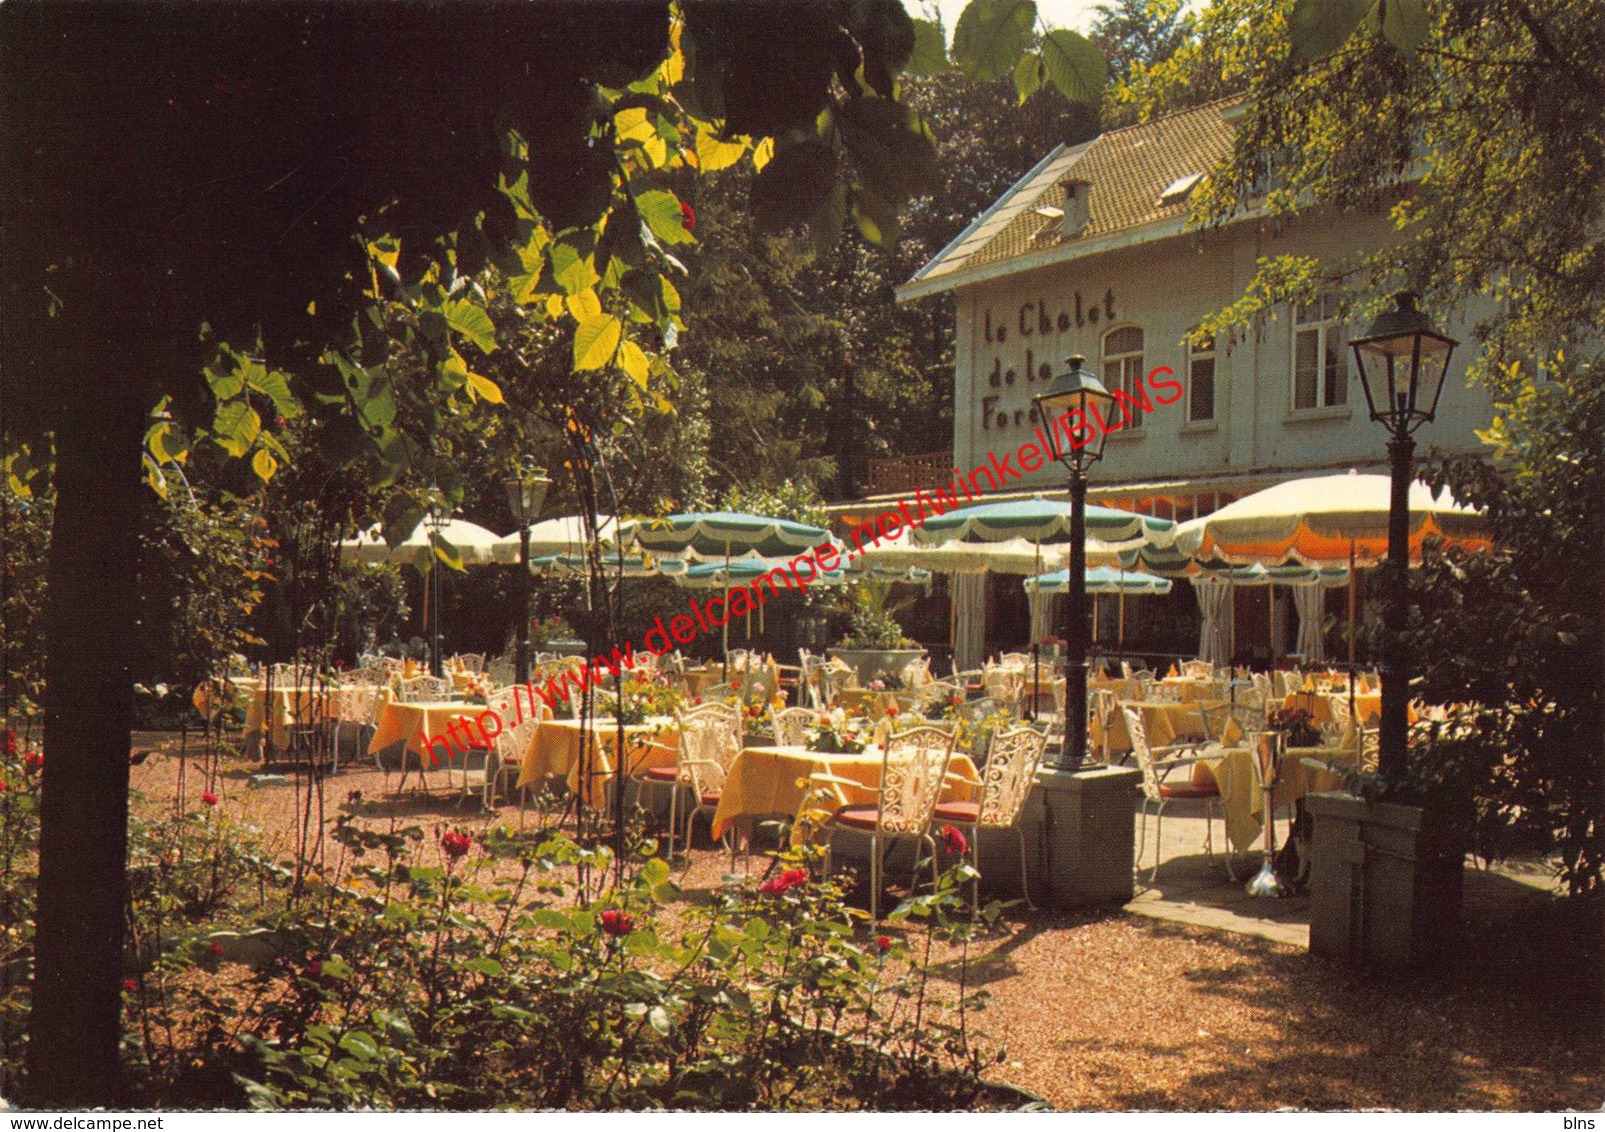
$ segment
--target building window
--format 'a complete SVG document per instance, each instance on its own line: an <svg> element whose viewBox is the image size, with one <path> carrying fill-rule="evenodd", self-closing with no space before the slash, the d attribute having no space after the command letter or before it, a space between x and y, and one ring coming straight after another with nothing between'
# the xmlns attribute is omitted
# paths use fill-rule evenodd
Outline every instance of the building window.
<svg viewBox="0 0 1605 1132"><path fill-rule="evenodd" d="M1337 316L1338 304L1336 296L1326 295L1313 302L1296 304L1294 310L1293 342L1292 405L1294 411L1343 406L1347 403L1348 372L1345 343L1341 324Z"/></svg>
<svg viewBox="0 0 1605 1132"><path fill-rule="evenodd" d="M1215 420L1215 340L1211 337L1189 348L1188 417L1189 423Z"/></svg>
<svg viewBox="0 0 1605 1132"><path fill-rule="evenodd" d="M1143 385L1143 331L1136 327L1121 327L1108 332L1103 338L1103 383L1111 394L1116 394L1117 407L1111 407L1111 414L1124 422L1122 427L1135 429L1143 426L1143 412L1139 403L1149 396Z"/></svg>

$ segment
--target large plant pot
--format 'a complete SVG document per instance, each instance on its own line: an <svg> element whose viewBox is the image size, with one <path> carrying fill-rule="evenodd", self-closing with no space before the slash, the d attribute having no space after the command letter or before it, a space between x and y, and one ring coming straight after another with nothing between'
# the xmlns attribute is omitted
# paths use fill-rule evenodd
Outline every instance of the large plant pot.
<svg viewBox="0 0 1605 1132"><path fill-rule="evenodd" d="M875 678L900 677L907 665L926 656L926 651L920 648L904 649L867 649L831 648L826 650L829 658L838 659L852 667L856 671L859 687L866 687Z"/></svg>
<svg viewBox="0 0 1605 1132"><path fill-rule="evenodd" d="M588 655L588 645L583 641L575 639L557 639L549 642L544 648L537 651L544 651L567 657L582 657Z"/></svg>
<svg viewBox="0 0 1605 1132"><path fill-rule="evenodd" d="M1460 931L1466 834L1438 814L1414 806L1369 802L1345 793L1309 794L1304 801L1312 820L1310 890L1310 952L1351 965L1404 971L1441 961L1452 948Z"/></svg>

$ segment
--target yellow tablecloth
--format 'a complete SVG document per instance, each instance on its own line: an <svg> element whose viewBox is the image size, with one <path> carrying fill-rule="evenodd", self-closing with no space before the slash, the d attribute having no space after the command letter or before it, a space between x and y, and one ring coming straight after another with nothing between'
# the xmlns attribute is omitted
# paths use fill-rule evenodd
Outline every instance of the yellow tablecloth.
<svg viewBox="0 0 1605 1132"><path fill-rule="evenodd" d="M801 747L747 747L732 762L713 820L713 838L721 837L728 823L738 819L796 814L806 792L808 776L817 773L834 774L861 784L857 787L836 786L839 806L876 802L883 760L882 752L871 749L857 755L813 752ZM973 784L979 784L979 774L968 756L955 753L949 764L949 773L964 778L970 785L951 784L943 790L943 800L969 800L973 795Z"/></svg>
<svg viewBox="0 0 1605 1132"><path fill-rule="evenodd" d="M481 731L473 723L480 714L489 710L483 705L454 702L421 702L384 702L379 707L374 721L375 731L368 749L372 755L401 740L406 739L406 750L421 759L424 771L443 764L450 757L443 744L451 741L446 728L457 719L469 720L468 733L476 741L480 741ZM511 727L517 720L507 716L503 721L504 727ZM437 736L441 741L434 744L433 756L430 751L430 738Z"/></svg>
<svg viewBox="0 0 1605 1132"><path fill-rule="evenodd" d="M292 726L306 726L335 716L338 700L328 693L332 690L327 686L317 687L274 684L271 695L272 707L268 707L269 696L264 686L259 683L248 692L245 732L247 737L260 735L264 725L264 716L270 728L271 745L281 749L290 747L289 731Z"/></svg>
<svg viewBox="0 0 1605 1132"><path fill-rule="evenodd" d="M1141 712L1149 746L1155 748L1171 745L1181 739L1205 737L1206 733L1201 710L1216 705L1204 702L1182 703L1143 701L1135 705ZM1117 707L1109 726L1109 749L1112 753L1130 751L1132 746L1123 712ZM1095 716L1089 730L1089 750L1103 751L1103 727Z"/></svg>
<svg viewBox="0 0 1605 1132"><path fill-rule="evenodd" d="M1206 759L1194 765L1193 780L1199 783L1213 781L1219 789L1227 834L1233 850L1240 853L1252 847L1263 835L1264 800L1250 749L1230 748L1220 752L1220 757ZM1300 759L1308 755L1338 765L1353 758L1352 751L1333 748L1288 748L1282 760L1273 792L1276 804L1288 805L1310 792L1341 788L1343 780L1340 775L1304 766Z"/></svg>
<svg viewBox="0 0 1605 1132"><path fill-rule="evenodd" d="M536 727L531 743L524 755L517 786L524 787L548 777L566 777L571 790L581 792L580 756L583 730L580 721L570 720L546 720ZM626 725L624 729L628 757L626 774L637 774L649 767L674 765L678 759L678 733L673 719L656 719L640 724ZM590 723L592 766L589 781L585 783L583 796L587 804L595 805L603 796L607 781L613 777L619 767L617 724L608 720L594 720Z"/></svg>
<svg viewBox="0 0 1605 1132"><path fill-rule="evenodd" d="M1306 693L1292 693L1285 698L1283 706L1287 708L1302 708L1311 712L1316 726L1334 721L1328 695L1336 695L1348 699L1346 691L1326 694ZM1380 717L1381 705L1381 691L1356 693L1354 697L1354 712L1362 726L1375 726ZM1407 712L1410 723L1416 722L1416 713L1413 708L1408 708Z"/></svg>
<svg viewBox="0 0 1605 1132"><path fill-rule="evenodd" d="M1182 702L1191 703L1207 699L1218 699L1217 691L1218 685L1216 681L1198 678L1177 676L1164 678L1161 683L1166 686L1179 688Z"/></svg>

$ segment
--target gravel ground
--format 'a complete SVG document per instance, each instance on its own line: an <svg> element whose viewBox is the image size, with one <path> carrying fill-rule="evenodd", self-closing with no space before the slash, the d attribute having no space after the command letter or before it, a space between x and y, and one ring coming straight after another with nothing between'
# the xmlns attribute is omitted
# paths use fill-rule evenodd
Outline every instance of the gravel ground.
<svg viewBox="0 0 1605 1132"><path fill-rule="evenodd" d="M934 953L940 998L955 998L960 979L991 992L992 1002L970 1023L983 1047L1004 1050L1004 1061L990 1075L1035 1091L1059 1109L1252 1110L1299 1109L1508 1110L1599 1109L1605 1098L1605 1004L1599 904L1527 902L1505 923L1468 924L1466 948L1452 971L1411 982L1378 983L1268 941L1108 911L1082 914L1019 911L1004 930L972 943L967 965L953 947ZM326 780L325 805L330 820L349 791L358 790L384 813L476 830L497 820L517 825L517 807L482 815L474 799L460 805L437 784L435 797L392 802L397 779L363 767ZM247 789L248 763L227 759L217 779L206 782L198 759L185 766L185 792L191 803L209 785L239 817L262 827L287 856L294 842L297 792L289 788ZM143 809L171 805L180 778L176 735L137 734L135 749L154 752L132 771ZM698 849L681 881L690 900L714 886L729 865L722 851Z"/></svg>

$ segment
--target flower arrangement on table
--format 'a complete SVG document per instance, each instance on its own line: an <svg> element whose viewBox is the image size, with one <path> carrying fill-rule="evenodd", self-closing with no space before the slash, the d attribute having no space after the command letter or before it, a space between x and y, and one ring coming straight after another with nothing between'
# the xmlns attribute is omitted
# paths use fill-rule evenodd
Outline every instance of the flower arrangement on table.
<svg viewBox="0 0 1605 1132"><path fill-rule="evenodd" d="M474 674L456 673L453 677L454 684L463 697L474 702L484 703L494 690L490 677L484 673Z"/></svg>
<svg viewBox="0 0 1605 1132"><path fill-rule="evenodd" d="M574 629L562 616L551 616L541 620L532 619L530 625L530 646L537 650L543 650L554 641L574 639Z"/></svg>
<svg viewBox="0 0 1605 1132"><path fill-rule="evenodd" d="M807 728L805 734L805 746L812 752L836 754L860 754L869 746L870 735L856 724L833 715Z"/></svg>
<svg viewBox="0 0 1605 1132"><path fill-rule="evenodd" d="M1283 707L1270 711L1267 721L1269 729L1286 733L1288 746L1296 747L1313 747L1319 745L1321 736L1319 729L1315 726L1312 713L1300 707Z"/></svg>
<svg viewBox="0 0 1605 1132"><path fill-rule="evenodd" d="M979 718L968 718L956 709L952 718L957 718L957 740L955 749L966 753L984 755L992 735L1016 724L1018 720L1015 714L1007 707L1000 707Z"/></svg>
<svg viewBox="0 0 1605 1132"><path fill-rule="evenodd" d="M650 717L672 716L682 700L681 693L660 677L633 677L623 680L623 706L612 692L604 692L600 700L603 713L628 725L644 723Z"/></svg>

